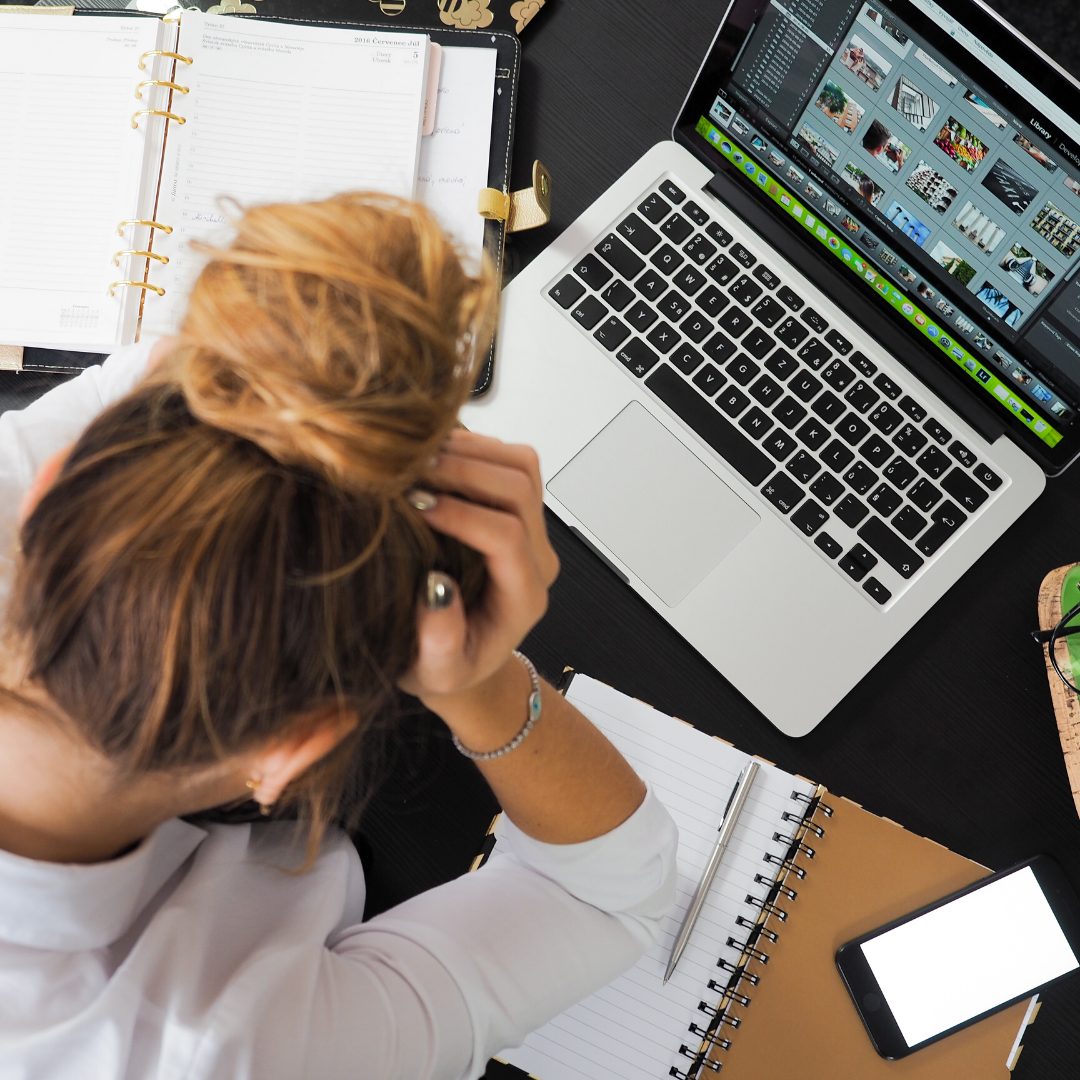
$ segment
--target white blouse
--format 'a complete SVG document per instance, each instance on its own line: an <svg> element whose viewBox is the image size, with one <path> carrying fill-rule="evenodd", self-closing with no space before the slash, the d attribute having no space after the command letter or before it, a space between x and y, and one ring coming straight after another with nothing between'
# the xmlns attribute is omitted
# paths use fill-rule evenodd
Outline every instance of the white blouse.
<svg viewBox="0 0 1080 1080"><path fill-rule="evenodd" d="M0 1080L131 1078L312 1078L316 1080L479 1076L489 1058L629 967L653 941L674 898L676 833L671 819L652 793L626 822L604 836L576 845L550 845L533 840L502 818L497 841L515 856L447 883L362 923L365 891L360 859L347 837L332 829L312 871L300 876L286 872L300 860L293 825L286 823L200 827L172 819L122 858L90 866L44 863L0 851ZM19 412L0 415L0 561L0 583L7 581L20 500L43 458L74 440L91 417L134 385L144 369L150 342L122 351Z"/></svg>

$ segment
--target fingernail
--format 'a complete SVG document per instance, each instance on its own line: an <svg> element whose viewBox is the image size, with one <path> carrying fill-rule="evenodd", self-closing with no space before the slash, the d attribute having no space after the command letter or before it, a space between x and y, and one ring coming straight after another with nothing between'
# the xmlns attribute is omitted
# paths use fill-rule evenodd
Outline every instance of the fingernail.
<svg viewBox="0 0 1080 1080"><path fill-rule="evenodd" d="M447 608L454 600L454 581L446 574L439 571L430 571L427 576L426 582L425 601L428 608L437 610Z"/></svg>
<svg viewBox="0 0 1080 1080"><path fill-rule="evenodd" d="M412 506L419 511L427 511L433 509L437 504L437 497L432 493L422 489L417 488L408 492L406 497Z"/></svg>

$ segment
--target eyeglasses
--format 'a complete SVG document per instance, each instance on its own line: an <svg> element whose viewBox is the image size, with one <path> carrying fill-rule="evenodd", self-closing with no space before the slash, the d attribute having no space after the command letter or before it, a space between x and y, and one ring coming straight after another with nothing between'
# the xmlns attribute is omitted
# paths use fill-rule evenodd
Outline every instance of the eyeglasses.
<svg viewBox="0 0 1080 1080"><path fill-rule="evenodd" d="M1074 683L1073 679L1065 674L1058 661L1056 653L1056 645L1059 639L1080 633L1080 625L1074 626L1067 625L1080 615L1080 602L1066 612L1051 630L1041 630L1032 632L1032 638L1040 645L1047 645L1049 660L1054 670L1063 683L1075 693L1080 694L1080 688ZM1070 676L1072 675L1070 663Z"/></svg>

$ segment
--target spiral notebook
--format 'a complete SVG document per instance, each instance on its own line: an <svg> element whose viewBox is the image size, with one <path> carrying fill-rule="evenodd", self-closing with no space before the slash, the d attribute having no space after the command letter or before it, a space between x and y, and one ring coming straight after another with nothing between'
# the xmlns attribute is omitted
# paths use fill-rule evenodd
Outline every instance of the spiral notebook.
<svg viewBox="0 0 1080 1080"><path fill-rule="evenodd" d="M664 925L662 939L632 970L529 1036L522 1046L502 1053L487 1074L502 1077L520 1071L542 1080L685 1080L718 1072L735 1080L769 1080L793 1074L808 1080L895 1078L899 1080L939 1080L943 1077L1007 1078L1020 1052L1022 1034L1037 1009L1037 998L1021 1003L900 1061L886 1061L875 1053L836 970L833 954L844 941L982 877L986 869L849 801L828 795L823 787L767 763L760 770L691 939L669 983L661 981L674 937L710 854L729 793L749 755L587 677L575 675L566 696L597 724L651 785L676 819L680 836L678 903Z"/></svg>

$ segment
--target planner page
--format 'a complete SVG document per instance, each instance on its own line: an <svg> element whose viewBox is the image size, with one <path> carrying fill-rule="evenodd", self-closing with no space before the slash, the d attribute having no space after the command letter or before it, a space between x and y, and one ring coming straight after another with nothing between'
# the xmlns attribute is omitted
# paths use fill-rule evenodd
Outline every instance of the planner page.
<svg viewBox="0 0 1080 1080"><path fill-rule="evenodd" d="M429 42L425 35L266 22L184 12L176 51L193 60L188 66L178 62L176 77L190 92L174 99L174 108L187 122L170 124L156 218L174 229L154 247L171 261L150 275L167 292L160 302L146 305L143 334L173 329L182 316L185 300L205 258L190 247L192 241L227 242L230 201L241 207L261 203L318 199L346 190L370 189L411 197L415 191Z"/></svg>
<svg viewBox="0 0 1080 1080"><path fill-rule="evenodd" d="M796 826L783 818L785 811L798 819L807 806L792 797L795 792L809 800L816 787L808 782L766 763L760 768L688 944L668 984L662 983L667 962L683 919L713 849L729 795L749 755L590 678L576 674L566 696L610 738L667 807L679 829L677 905L665 921L661 939L632 970L530 1035L522 1045L497 1056L542 1080L657 1080L668 1077L673 1066L682 1073L692 1061L678 1052L683 1044L695 1052L702 1041L689 1031L691 1023L705 1027L711 1018L697 1007L702 1000L714 1005L721 995L708 987L709 980L725 980L717 960L738 963L739 951L728 940L744 941L747 930L736 922L740 915L753 923L758 910L747 902L747 896L765 897L768 885L778 868L765 857L783 858L787 846L775 834L790 835ZM497 842L492 858L499 858Z"/></svg>
<svg viewBox="0 0 1080 1080"><path fill-rule="evenodd" d="M117 234L118 222L136 216L144 158L150 156L148 141L160 137L160 126L131 127L132 114L141 105L134 95L139 80L151 77L137 67L142 53L159 47L160 20L135 17L53 17L0 13L0 146L4 158L0 176L0 342L106 352L118 343L128 289L109 297L109 285L121 275L111 259L124 246Z"/></svg>

